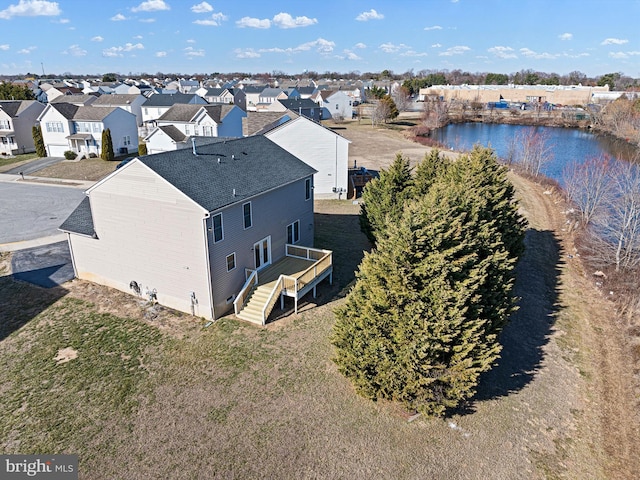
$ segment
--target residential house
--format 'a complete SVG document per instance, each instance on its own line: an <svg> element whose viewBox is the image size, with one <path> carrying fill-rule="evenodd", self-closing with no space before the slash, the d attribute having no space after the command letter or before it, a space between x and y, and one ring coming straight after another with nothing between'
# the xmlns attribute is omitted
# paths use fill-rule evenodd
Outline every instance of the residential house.
<svg viewBox="0 0 640 480"><path fill-rule="evenodd" d="M245 94L246 103L246 107L245 111L256 111L258 103L260 103L260 95L269 85L244 85L243 91Z"/></svg>
<svg viewBox="0 0 640 480"><path fill-rule="evenodd" d="M300 86L302 87L297 87L297 91L300 97L301 98L306 99L311 98L311 97L316 90L316 86Z"/></svg>
<svg viewBox="0 0 640 480"><path fill-rule="evenodd" d="M292 111L282 112L256 112L248 111L246 117L242 119L243 127L243 136L250 136L263 133L270 130L275 127L298 117L298 115Z"/></svg>
<svg viewBox="0 0 640 480"><path fill-rule="evenodd" d="M72 104L78 106L88 106L93 104L100 97L96 94L75 94L71 95L63 95L56 97L48 102L53 104L57 103L67 103Z"/></svg>
<svg viewBox="0 0 640 480"><path fill-rule="evenodd" d="M47 97L48 102L50 102L57 97L65 95L78 95L83 93L82 90L76 87L71 87L63 83L55 83L53 84L42 84L41 87L45 93Z"/></svg>
<svg viewBox="0 0 640 480"><path fill-rule="evenodd" d="M348 186L348 165L350 141L322 125L303 116L298 117L264 129L256 134L262 134L316 170L314 177L314 198L346 198Z"/></svg>
<svg viewBox="0 0 640 480"><path fill-rule="evenodd" d="M110 95L103 95L91 104L96 107L119 107L135 115L138 127L143 125L142 105L146 102L147 98L140 94L112 94Z"/></svg>
<svg viewBox="0 0 640 480"><path fill-rule="evenodd" d="M314 102L310 99L292 98L294 99L279 99L270 105L267 111L274 112L283 112L290 110L317 122L321 119L321 108Z"/></svg>
<svg viewBox="0 0 640 480"><path fill-rule="evenodd" d="M44 109L46 105L34 100L19 100L15 101L0 101L0 154L5 155L12 155L22 153L34 152L35 148L32 129L37 122L38 117Z"/></svg>
<svg viewBox="0 0 640 480"><path fill-rule="evenodd" d="M173 125L188 136L192 135L196 136L215 137L221 136L238 138L242 137L242 118L246 116L246 112L234 105L195 105L175 104L166 111L156 122L158 126L163 125Z"/></svg>
<svg viewBox="0 0 640 480"><path fill-rule="evenodd" d="M138 145L138 135L135 115L118 107L103 107L81 106L65 103L55 103L47 105L38 118L42 130L43 140L49 156L58 157L63 156L65 151L70 150L82 155L101 154L102 146L102 130L110 129L114 152L118 155L125 155L133 152L137 153Z"/></svg>
<svg viewBox="0 0 640 480"><path fill-rule="evenodd" d="M265 137L257 136L200 146L197 152L186 149L139 157L95 184L85 192L87 196L59 229L67 233L76 276L150 299L168 307L210 320L217 319L234 309L240 317L263 324L276 300L295 291L300 294L331 274L331 253L312 249L314 233L312 168ZM306 277L279 277L275 286L267 287L260 282L293 261L316 266L305 270ZM272 302L267 304L250 293L266 288ZM259 303L260 317L253 317L250 310ZM292 278L285 291L281 288L284 278Z"/></svg>
<svg viewBox="0 0 640 480"><path fill-rule="evenodd" d="M142 106L143 125L145 125L150 132L155 126L155 121L165 113L167 112L169 108L175 104L196 104L203 105L207 104L206 100L199 96L194 94L172 93L174 94L155 94L146 99Z"/></svg>
<svg viewBox="0 0 640 480"><path fill-rule="evenodd" d="M276 88L265 88L259 95L258 103L256 105L256 111L268 110L269 106L273 103L279 99L284 99L288 98L286 93L282 89Z"/></svg>
<svg viewBox="0 0 640 480"><path fill-rule="evenodd" d="M205 99L209 103L213 103L230 104L234 103L234 97L233 92L226 88L200 88L196 93Z"/></svg>
<svg viewBox="0 0 640 480"><path fill-rule="evenodd" d="M353 99L343 91L339 90L325 90L320 91L321 103L319 102L320 107L322 107L322 119L334 118L351 119L353 114Z"/></svg>

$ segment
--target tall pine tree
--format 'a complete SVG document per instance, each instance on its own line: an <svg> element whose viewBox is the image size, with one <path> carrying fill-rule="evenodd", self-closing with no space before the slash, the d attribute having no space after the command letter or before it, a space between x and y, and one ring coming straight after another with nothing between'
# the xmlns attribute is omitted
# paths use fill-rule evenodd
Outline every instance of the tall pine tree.
<svg viewBox="0 0 640 480"><path fill-rule="evenodd" d="M47 153L42 134L41 125L34 125L32 128L32 135L34 142L34 144L38 157L46 157Z"/></svg>
<svg viewBox="0 0 640 480"><path fill-rule="evenodd" d="M408 158L404 158L402 154L398 154L389 169L381 170L379 178L373 180L367 183L362 194L363 203L361 207L360 220L361 229L367 236L371 242L375 243L377 238L387 225L400 217L406 201L410 197L413 181Z"/></svg>
<svg viewBox="0 0 640 480"><path fill-rule="evenodd" d="M101 155L102 159L110 161L115 159L110 129L106 128L108 129L103 130L102 135L102 146Z"/></svg>

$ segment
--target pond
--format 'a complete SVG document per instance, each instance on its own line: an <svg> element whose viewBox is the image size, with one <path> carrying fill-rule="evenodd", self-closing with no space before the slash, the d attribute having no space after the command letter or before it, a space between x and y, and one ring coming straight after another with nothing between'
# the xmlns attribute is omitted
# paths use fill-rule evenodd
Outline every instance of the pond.
<svg viewBox="0 0 640 480"><path fill-rule="evenodd" d="M538 127L502 124L464 123L462 124L452 124L432 132L432 138L445 145L456 150L471 150L475 144L493 148L499 158L506 158L513 140L527 131L533 129L547 137L547 145L552 153L550 161L543 166L541 173L562 183L563 168L574 161L580 163L590 158L598 157L605 154L623 161L631 161L638 151L633 145L609 136L594 134L588 131L572 128L550 127Z"/></svg>

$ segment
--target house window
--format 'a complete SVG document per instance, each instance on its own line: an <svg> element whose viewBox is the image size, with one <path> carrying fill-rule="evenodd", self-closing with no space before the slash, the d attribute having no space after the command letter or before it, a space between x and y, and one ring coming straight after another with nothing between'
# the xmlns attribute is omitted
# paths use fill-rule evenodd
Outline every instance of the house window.
<svg viewBox="0 0 640 480"><path fill-rule="evenodd" d="M213 135L213 130L211 126L203 126L203 136L210 137L214 136Z"/></svg>
<svg viewBox="0 0 640 480"><path fill-rule="evenodd" d="M145 106L145 113L144 111L145 115L149 115L148 107L147 109Z"/></svg>
<svg viewBox="0 0 640 480"><path fill-rule="evenodd" d="M0 120L0 130L11 130L9 120Z"/></svg>
<svg viewBox="0 0 640 480"><path fill-rule="evenodd" d="M295 244L299 242L300 238L300 224L299 220L297 220L291 224L287 226L287 242L290 244Z"/></svg>
<svg viewBox="0 0 640 480"><path fill-rule="evenodd" d="M101 132L102 130L102 124L100 123L93 123L93 132Z"/></svg>
<svg viewBox="0 0 640 480"><path fill-rule="evenodd" d="M214 244L222 240L223 240L223 227L222 214L218 214L213 216L212 220L213 226L213 234Z"/></svg>
<svg viewBox="0 0 640 480"><path fill-rule="evenodd" d="M124 136L123 139L123 144L127 146L130 145L131 145L131 141L130 136Z"/></svg>
<svg viewBox="0 0 640 480"><path fill-rule="evenodd" d="M336 104L336 110L339 110L339 104Z"/></svg>
<svg viewBox="0 0 640 480"><path fill-rule="evenodd" d="M311 197L311 179L306 179L305 182L305 200L309 200Z"/></svg>
<svg viewBox="0 0 640 480"><path fill-rule="evenodd" d="M185 135L190 135L190 125L186 124L185 127Z"/></svg>
<svg viewBox="0 0 640 480"><path fill-rule="evenodd" d="M226 257L226 261L227 269L228 272L234 270L236 267L236 259L235 252Z"/></svg>
<svg viewBox="0 0 640 480"><path fill-rule="evenodd" d="M45 123L46 131L50 133L64 133L64 127L62 123L63 122L55 121L50 121L52 122L47 122Z"/></svg>
<svg viewBox="0 0 640 480"><path fill-rule="evenodd" d="M92 124L88 122L74 122L75 129L76 133L91 133L92 129Z"/></svg>
<svg viewBox="0 0 640 480"><path fill-rule="evenodd" d="M196 124L194 127L194 136L198 136L199 134L198 130L198 126Z"/></svg>
<svg viewBox="0 0 640 480"><path fill-rule="evenodd" d="M252 225L252 219L251 202L250 202L243 204L243 221L244 229L249 229Z"/></svg>

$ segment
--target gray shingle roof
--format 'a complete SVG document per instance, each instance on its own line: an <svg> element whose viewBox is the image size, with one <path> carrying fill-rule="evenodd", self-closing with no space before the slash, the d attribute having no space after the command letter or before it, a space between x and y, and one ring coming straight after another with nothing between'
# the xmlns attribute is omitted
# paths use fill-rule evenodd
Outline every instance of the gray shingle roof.
<svg viewBox="0 0 640 480"><path fill-rule="evenodd" d="M89 197L85 197L75 210L70 215L59 228L61 230L67 232L76 233L82 235L93 237L96 235L91 210Z"/></svg>
<svg viewBox="0 0 640 480"><path fill-rule="evenodd" d="M255 135L259 132L263 133L265 130L269 130L293 118L297 118L298 114L292 115L292 112L256 112L248 111L246 117L242 118L243 132L243 136L250 136ZM286 117L284 121L282 117Z"/></svg>
<svg viewBox="0 0 640 480"><path fill-rule="evenodd" d="M0 101L0 108L5 112L11 117L15 117L19 115L22 111L30 105L36 102L35 100L17 100L15 101Z"/></svg>
<svg viewBox="0 0 640 480"><path fill-rule="evenodd" d="M202 105L198 104L175 104L168 109L165 113L158 118L159 121L190 122L201 109L205 109L210 117L217 123L220 124L224 118L234 106L233 105L219 104Z"/></svg>
<svg viewBox="0 0 640 480"><path fill-rule="evenodd" d="M301 99L297 98L295 99L278 99L279 102L286 108L293 111L297 111L300 109L308 110L310 109L319 108L318 104L310 99Z"/></svg>
<svg viewBox="0 0 640 480"><path fill-rule="evenodd" d="M94 106L112 106L129 105L133 103L136 99L140 97L140 94L111 94L100 96L96 101L91 104Z"/></svg>
<svg viewBox="0 0 640 480"><path fill-rule="evenodd" d="M264 136L255 136L216 143L197 147L197 155L193 155L191 148L139 157L139 160L208 211L213 211L312 175L317 171Z"/></svg>
<svg viewBox="0 0 640 480"><path fill-rule="evenodd" d="M175 104L187 104L191 102L196 95L194 94L189 94L176 93L172 94L156 94L152 95L144 102L143 106L148 107L154 107L171 106Z"/></svg>
<svg viewBox="0 0 640 480"><path fill-rule="evenodd" d="M157 127L170 137L173 141L178 142L183 142L187 140L187 136L182 133L179 129L172 125L167 125Z"/></svg>

